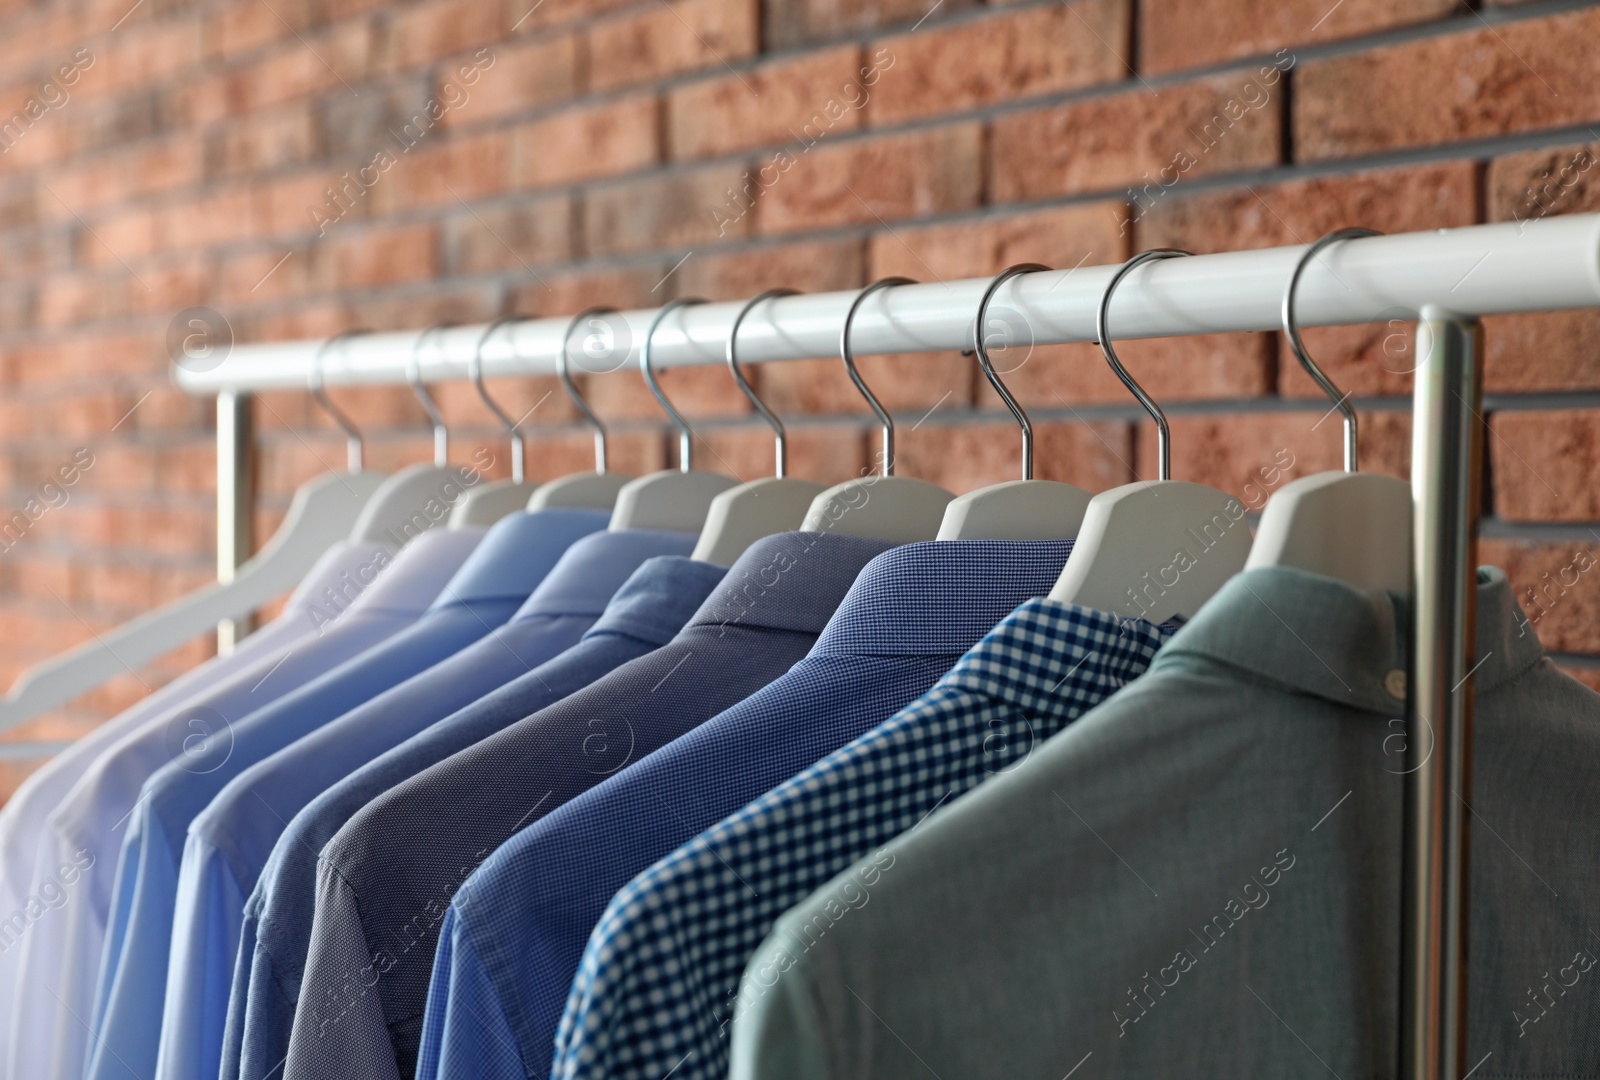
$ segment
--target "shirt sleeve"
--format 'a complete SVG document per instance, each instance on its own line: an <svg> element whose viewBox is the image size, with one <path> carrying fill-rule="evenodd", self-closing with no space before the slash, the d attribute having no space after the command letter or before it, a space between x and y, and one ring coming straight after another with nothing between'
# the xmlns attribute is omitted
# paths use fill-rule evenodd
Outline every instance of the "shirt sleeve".
<svg viewBox="0 0 1600 1080"><path fill-rule="evenodd" d="M346 1080L357 1075L366 1080L402 1080L378 985L398 960L390 948L374 949L368 944L354 893L342 877L324 865L319 868L316 908L310 947L283 1073L284 1080ZM443 919L443 905L435 915L430 909L418 913L418 920Z"/></svg>
<svg viewBox="0 0 1600 1080"><path fill-rule="evenodd" d="M214 1075L221 1053L221 1040L233 959L238 950L238 917L246 898L225 859L201 836L191 835L187 838L179 873L157 1063L155 1080L197 1080Z"/></svg>
<svg viewBox="0 0 1600 1080"><path fill-rule="evenodd" d="M229 987L227 1012L225 1017L218 1074L218 1080L239 1080L243 1049L244 1030L251 984L252 969L256 948L259 913L256 908L257 898L254 894L245 904L238 946L235 952L232 979Z"/></svg>
<svg viewBox="0 0 1600 1080"><path fill-rule="evenodd" d="M522 1080L537 1073L523 1062L514 1030L505 1013L502 1002L469 937L454 933L457 924L452 906L441 929L425 1023L423 1049L416 1080Z"/></svg>
<svg viewBox="0 0 1600 1080"><path fill-rule="evenodd" d="M121 924L120 950L114 952L108 947L107 959L116 958L101 970L101 1019L91 1047L84 1080L126 1080L129 1070L146 1077L155 1072L173 918L173 900L177 887L178 859L166 842L164 831L146 819L136 835L130 834L129 841L139 840L136 873L125 863L119 866L119 885L132 878L125 922ZM147 819L150 804L146 800L136 812L136 818ZM124 860L130 855L130 846L124 845Z"/></svg>
<svg viewBox="0 0 1600 1080"><path fill-rule="evenodd" d="M823 1050L827 1036L813 1006L814 996L804 970L796 966L789 935L780 923L747 964L740 986L738 1007L731 1035L729 1080L824 1080L829 1074Z"/></svg>

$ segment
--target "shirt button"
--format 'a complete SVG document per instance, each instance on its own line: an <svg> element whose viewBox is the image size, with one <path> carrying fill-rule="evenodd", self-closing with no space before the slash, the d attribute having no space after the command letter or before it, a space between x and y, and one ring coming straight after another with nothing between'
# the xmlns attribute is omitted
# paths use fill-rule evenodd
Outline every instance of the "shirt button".
<svg viewBox="0 0 1600 1080"><path fill-rule="evenodd" d="M1387 693L1396 699L1404 700L1407 693L1407 676L1405 670L1395 669L1389 671L1384 678L1384 686Z"/></svg>

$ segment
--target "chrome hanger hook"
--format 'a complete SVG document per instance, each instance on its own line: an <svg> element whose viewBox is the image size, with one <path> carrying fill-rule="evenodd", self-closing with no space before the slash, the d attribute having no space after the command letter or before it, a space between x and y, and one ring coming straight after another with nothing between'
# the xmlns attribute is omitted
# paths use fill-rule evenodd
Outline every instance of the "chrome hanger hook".
<svg viewBox="0 0 1600 1080"><path fill-rule="evenodd" d="M371 333L369 329L362 328L341 332L326 339L314 354L311 374L308 380L308 389L312 397L325 412L332 417L347 436L347 470L354 475L363 472L363 436L346 414L333 403L326 393L323 372L323 366L326 354L334 345L346 342L351 338Z"/></svg>
<svg viewBox="0 0 1600 1080"><path fill-rule="evenodd" d="M841 331L840 346L841 359L854 385L867 401L880 423L882 430L882 460L880 470L882 477L894 476L894 423L891 416L867 386L858 371L850 343L850 331L859 308L868 296L883 289L916 283L914 279L902 277L889 277L873 282L859 291L848 308Z"/></svg>
<svg viewBox="0 0 1600 1080"><path fill-rule="evenodd" d="M1304 370L1328 396L1343 417L1344 439L1344 470L1349 473L1357 472L1358 444L1358 420L1356 411L1349 401L1349 395L1342 393L1314 361L1305 347L1294 314L1294 301L1301 275L1309 263L1326 247L1343 240L1382 235L1372 230L1361 228L1347 228L1330 232L1309 245L1290 275L1283 298L1281 313L1282 327L1292 349Z"/></svg>
<svg viewBox="0 0 1600 1080"><path fill-rule="evenodd" d="M511 449L511 481L516 484L523 484L525 473L525 443L517 425L489 394L483 380L482 367L484 347L492 336L500 327L520 321L521 316L502 316L489 323L477 342L468 367L469 376L484 404L499 421L509 438Z"/></svg>
<svg viewBox="0 0 1600 1080"><path fill-rule="evenodd" d="M1001 286L1012 278L1034 272L1049 271L1050 267L1037 263L1023 263L1008 267L995 276L981 297L974 323L972 349L985 376L1019 424L1022 436L1022 480L1032 480L1034 475L1034 432L1029 417L1002 381L992 364L984 338L988 310L991 300Z"/></svg>
<svg viewBox="0 0 1600 1080"><path fill-rule="evenodd" d="M772 428L775 434L775 477L782 478L786 476L787 466L787 436L786 429L780 418L760 399L745 377L736 355L736 340L741 324L749 313L761 303L780 297L798 295L796 289L776 288L761 293L747 302L735 316L730 329L725 352L727 364L737 385L758 412Z"/></svg>
<svg viewBox="0 0 1600 1080"><path fill-rule="evenodd" d="M679 433L679 472L690 473L692 464L693 432L687 422L669 401L659 386L652 365L650 355L654 334L664 319L673 311L704 303L701 298L682 298L669 301L660 308L650 323L641 346L640 359L640 368L648 388Z"/></svg>
<svg viewBox="0 0 1600 1080"><path fill-rule="evenodd" d="M1096 315L1096 333L1103 356L1122 382L1134 395L1156 423L1158 435L1158 478L1163 481L1171 480L1170 445L1170 432L1167 418L1161 409L1124 367L1117 356L1111 343L1108 327L1109 306L1115 289L1132 270L1147 262L1163 259L1188 256L1193 253L1178 249L1154 249L1133 256L1116 271L1104 290Z"/></svg>
<svg viewBox="0 0 1600 1080"><path fill-rule="evenodd" d="M572 333L584 322L597 316L616 314L618 309L601 306L583 310L571 319L566 329L561 348L557 353L557 373L568 395L592 428L594 434L595 456L595 473L604 475L607 470L607 430L604 424L578 391L569 371L569 352Z"/></svg>
<svg viewBox="0 0 1600 1080"><path fill-rule="evenodd" d="M441 413L422 381L419 355L423 345L430 337L456 324L450 323L437 323L422 331L414 342L407 368L407 379L415 396L432 423L434 443L434 466L442 468L448 464L448 431Z"/></svg>

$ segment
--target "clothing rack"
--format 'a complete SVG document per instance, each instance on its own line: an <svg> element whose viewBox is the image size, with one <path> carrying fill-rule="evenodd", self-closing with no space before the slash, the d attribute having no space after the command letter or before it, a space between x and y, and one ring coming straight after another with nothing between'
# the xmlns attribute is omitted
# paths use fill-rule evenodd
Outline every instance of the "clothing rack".
<svg viewBox="0 0 1600 1080"><path fill-rule="evenodd" d="M1413 578L1408 680L1399 1075L1406 1080L1458 1080L1465 1071L1468 814L1464 797L1470 781L1477 541L1483 445L1481 315L1600 307L1600 213L1350 240L1329 248L1304 270L1295 307L1301 326L1418 321L1417 366L1413 415ZM1162 260L1136 268L1115 292L1109 319L1118 339L1278 330L1283 291L1305 246ZM249 437L245 395L258 390L306 388L316 373L320 341L242 346L211 368L175 367L175 383L193 394L218 394L219 566L225 574L247 550ZM857 355L965 349L986 278L881 289L864 303L851 334ZM1039 344L1094 341L1096 308L1116 266L1083 266L1015 277L996 293L991 313L1010 308ZM757 362L833 356L853 292L781 297L743 323L740 359ZM357 335L325 351L321 374L327 386L406 383L418 333ZM739 302L688 307L662 324L651 349L658 367L719 364ZM554 375L570 319L523 320L501 328L483 348L484 376ZM574 349L572 367L594 374L633 368L654 310L607 315L609 340L600 360ZM416 358L425 381L465 378L485 325L440 330Z"/></svg>

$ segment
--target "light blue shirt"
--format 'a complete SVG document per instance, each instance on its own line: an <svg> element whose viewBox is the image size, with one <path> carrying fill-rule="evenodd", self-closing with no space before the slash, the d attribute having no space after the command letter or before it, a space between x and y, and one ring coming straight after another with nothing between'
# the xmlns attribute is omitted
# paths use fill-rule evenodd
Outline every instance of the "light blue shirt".
<svg viewBox="0 0 1600 1080"><path fill-rule="evenodd" d="M417 652L420 638L442 653L463 645L462 651L401 682L237 775L190 824L181 864L156 1077L160 1080L213 1080L218 1074L229 984L239 945L244 901L287 821L321 790L416 731L527 669L510 642L494 634L577 539L606 529L608 511L563 508L510 515L494 525L418 624L361 657L358 663L371 674L388 658L403 658L392 670L401 674L430 654Z"/></svg>
<svg viewBox="0 0 1600 1080"><path fill-rule="evenodd" d="M328 840L371 799L432 764L586 686L618 666L665 644L677 633L724 574L723 569L673 554L646 558L606 604L603 596L651 549L690 551L692 536L631 530L601 533L575 544L506 630L525 629L529 635L516 644L525 659L550 651L584 626L590 627L575 645L383 755L323 793L300 813L279 841L248 904L225 1037L222 1076L227 1080L273 1077L286 1056L308 948L315 903L317 859Z"/></svg>
<svg viewBox="0 0 1600 1080"><path fill-rule="evenodd" d="M191 736L178 727L179 757L148 778L125 828L100 974L86 1080L125 1080L129 1069L146 1078L155 1070L180 856L188 825L228 780L249 765L391 684L397 672L387 663L370 673L359 658L344 660L352 640L342 640L335 651L342 663L331 670L315 657L327 650L329 638L357 615L353 609L330 634L285 656L278 669L262 677L262 687L280 678L300 686L263 709L254 708L255 699L247 693L232 714L214 710L201 718L206 727ZM429 606L483 538L483 529L429 531L410 542L362 593L366 648L404 631ZM307 683L303 678L307 667L322 672Z"/></svg>
<svg viewBox="0 0 1600 1080"><path fill-rule="evenodd" d="M377 550L376 545L334 544L315 564L278 617L237 644L227 655L215 657L178 676L56 754L27 778L0 810L0 1075L44 1075L51 1066L43 1048L49 1044L33 1026L12 1029L11 1021L19 1015L17 988L31 930L47 909L55 909L67 902L65 894L79 883L77 873L67 883L52 851L41 860L46 819L98 756L160 714L194 699L314 631L307 615L308 597L359 561L352 562L352 555L368 556ZM19 1059L12 1061L12 1048L18 1048Z"/></svg>
<svg viewBox="0 0 1600 1080"><path fill-rule="evenodd" d="M306 581L286 617L300 625L299 641L316 637L317 649L289 648L246 664L210 691L162 709L94 758L47 819L38 856L39 880L68 864L83 868L63 905L34 926L26 938L18 984L45 991L20 995L10 1021L13 1033L9 1076L81 1077L90 1035L85 1023L95 1009L95 992L111 908L118 852L142 785L155 770L192 748L189 737L219 716L238 716L275 699L415 617L371 608L372 587L396 558L386 545L363 543L334 548Z"/></svg>

